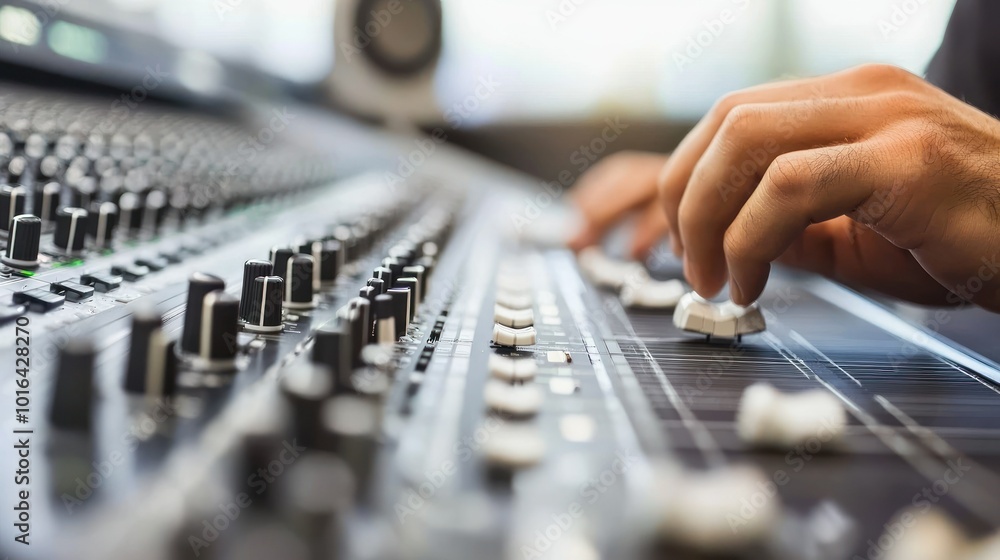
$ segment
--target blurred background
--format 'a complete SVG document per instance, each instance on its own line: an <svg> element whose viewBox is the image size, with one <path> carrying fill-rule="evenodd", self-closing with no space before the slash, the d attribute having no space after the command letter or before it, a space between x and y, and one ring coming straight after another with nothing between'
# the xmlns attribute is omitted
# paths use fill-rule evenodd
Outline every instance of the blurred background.
<svg viewBox="0 0 1000 560"><path fill-rule="evenodd" d="M426 77L428 91L381 101L396 122L416 123L427 128L445 125L451 140L545 178L559 171L575 147L593 137L605 117L625 118L631 130L608 151L627 149L667 150L725 92L783 77L822 74L866 62L889 62L921 74L941 38L955 0L616 0L441 0L442 24L440 58ZM311 99L338 100L325 85L351 61L352 34L378 35L384 21L364 32L345 15L343 4L358 5L355 0L43 0L33 10L23 2L0 2L0 38L16 47L42 42L55 51L84 62L97 63L114 48L93 23L153 36L176 48L185 86L208 91L218 86L217 67L234 65L262 71L280 79L284 88ZM363 3L366 10L386 13L391 1ZM372 118L372 107L353 107L349 100L341 106ZM484 79L494 85L486 95L477 95L476 89ZM348 81L356 86L365 80L353 76ZM36 30L55 23L44 36ZM78 22L54 21L79 16ZM414 0L395 0L405 7Z"/></svg>

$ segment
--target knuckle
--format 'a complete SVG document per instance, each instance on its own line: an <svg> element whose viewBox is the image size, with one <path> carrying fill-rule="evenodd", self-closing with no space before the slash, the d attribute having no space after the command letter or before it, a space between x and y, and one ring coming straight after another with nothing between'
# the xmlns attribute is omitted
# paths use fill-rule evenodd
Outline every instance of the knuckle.
<svg viewBox="0 0 1000 560"><path fill-rule="evenodd" d="M742 92L738 91L726 94L717 100L710 111L719 121L723 120L735 109L744 103L746 97Z"/></svg>
<svg viewBox="0 0 1000 560"><path fill-rule="evenodd" d="M788 202L800 197L802 193L802 186L807 183L810 173L809 168L802 158L788 154L782 154L776 158L766 172L767 182L771 190L770 194L775 198L781 201Z"/></svg>
<svg viewBox="0 0 1000 560"><path fill-rule="evenodd" d="M741 256L745 255L746 251L746 245L744 242L745 237L739 227L733 226L727 230L723 238L723 250L725 255L732 260L736 260Z"/></svg>
<svg viewBox="0 0 1000 560"><path fill-rule="evenodd" d="M904 69L894 65L882 63L869 63L857 67L855 71L857 75L861 80L890 85L902 85L911 84L919 80L914 74Z"/></svg>
<svg viewBox="0 0 1000 560"><path fill-rule="evenodd" d="M732 141L737 138L743 137L751 133L756 127L758 123L758 118L761 113L760 107L754 105L744 104L733 108L726 116L721 127L720 132L723 138Z"/></svg>

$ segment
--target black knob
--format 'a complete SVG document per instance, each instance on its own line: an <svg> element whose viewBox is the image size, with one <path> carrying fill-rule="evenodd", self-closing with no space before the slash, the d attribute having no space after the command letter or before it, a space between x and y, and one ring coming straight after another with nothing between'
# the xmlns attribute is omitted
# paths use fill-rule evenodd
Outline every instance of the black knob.
<svg viewBox="0 0 1000 560"><path fill-rule="evenodd" d="M223 293L225 285L222 279L215 276L198 272L190 276L184 327L181 342L181 350L188 355L198 358L201 366L210 368L217 365L221 368L231 363L236 354L236 332L238 320L239 302Z"/></svg>
<svg viewBox="0 0 1000 560"><path fill-rule="evenodd" d="M396 286L410 289L409 290L409 312L408 317L411 322L416 316L416 311L420 304L419 289L419 282L416 278L408 277L397 279Z"/></svg>
<svg viewBox="0 0 1000 560"><path fill-rule="evenodd" d="M375 322L375 342L379 344L393 345L397 339L393 297L387 294L383 294L375 297L373 307Z"/></svg>
<svg viewBox="0 0 1000 560"><path fill-rule="evenodd" d="M90 206L95 200L97 196L98 188L96 180L91 177L84 177L74 185L71 185L69 190L70 198L70 205L85 208Z"/></svg>
<svg viewBox="0 0 1000 560"><path fill-rule="evenodd" d="M36 180L43 181L49 181L61 175L64 169L63 163L55 155L47 155L38 162Z"/></svg>
<svg viewBox="0 0 1000 560"><path fill-rule="evenodd" d="M314 290L319 291L322 287L331 285L336 279L342 266L342 255L340 243L336 241L314 241L300 245L299 249L300 253L312 256L314 260L314 274L313 278Z"/></svg>
<svg viewBox="0 0 1000 560"><path fill-rule="evenodd" d="M376 278L370 278L367 282L367 286L371 287L375 290L375 294L378 295L384 294L387 288L386 284L383 280Z"/></svg>
<svg viewBox="0 0 1000 560"><path fill-rule="evenodd" d="M358 242L349 226L343 225L339 225L334 230L331 239L337 241L341 246L343 253L343 262L347 263L352 262L358 258L359 254Z"/></svg>
<svg viewBox="0 0 1000 560"><path fill-rule="evenodd" d="M409 288L398 287L388 290L387 294L391 296L393 300L393 314L395 319L396 337L398 339L404 336L409 325L409 315L411 294Z"/></svg>
<svg viewBox="0 0 1000 560"><path fill-rule="evenodd" d="M427 292L426 271L424 267L420 265L415 265L411 266L408 266L403 269L403 277L409 277L416 278L418 282L418 297L421 302L426 298Z"/></svg>
<svg viewBox="0 0 1000 560"><path fill-rule="evenodd" d="M387 257L382 260L382 266L390 269L392 273L392 278L396 279L401 277L403 268L406 266L400 259L393 257Z"/></svg>
<svg viewBox="0 0 1000 560"><path fill-rule="evenodd" d="M88 232L95 240L95 245L99 248L109 247L111 245L118 222L118 210L117 205L111 202L105 202L101 203L95 203L92 208L88 222Z"/></svg>
<svg viewBox="0 0 1000 560"><path fill-rule="evenodd" d="M270 259L273 269L273 274L280 277L287 282L289 274L289 262L296 253L294 250L288 247L273 247L270 253Z"/></svg>
<svg viewBox="0 0 1000 560"><path fill-rule="evenodd" d="M61 192L62 188L60 184L56 182L50 182L36 188L34 195L33 208L35 215L45 222L49 222L54 220L59 206Z"/></svg>
<svg viewBox="0 0 1000 560"><path fill-rule="evenodd" d="M392 279L393 281L394 276L389 268L381 266L374 269L372 276L374 278L382 280L385 284L386 288L387 289L393 285Z"/></svg>
<svg viewBox="0 0 1000 560"><path fill-rule="evenodd" d="M272 264L268 261L252 259L245 261L241 289L240 312L240 318L245 321L248 315L247 309L255 293L254 280L259 277L266 276L271 276L273 272Z"/></svg>
<svg viewBox="0 0 1000 560"><path fill-rule="evenodd" d="M335 393L349 392L353 390L351 375L353 368L351 333L351 324L346 321L335 321L316 329L311 357L312 361L326 366L333 374Z"/></svg>
<svg viewBox="0 0 1000 560"><path fill-rule="evenodd" d="M153 190L146 195L142 227L154 234L158 233L167 214L169 208L168 201L166 194L159 190Z"/></svg>
<svg viewBox="0 0 1000 560"><path fill-rule="evenodd" d="M268 333L281 332L282 328L282 318L283 280L277 276L258 276L253 280L249 302L245 309L245 314L241 316L245 323L244 328L252 332Z"/></svg>
<svg viewBox="0 0 1000 560"><path fill-rule="evenodd" d="M0 230L9 231L11 222L15 216L25 214L27 191L24 187L18 186L4 185L0 190Z"/></svg>
<svg viewBox="0 0 1000 560"><path fill-rule="evenodd" d="M364 298L357 297L350 300L348 306L348 316L351 327L351 337L352 349L351 354L353 367L358 367L362 364L361 355L362 349L369 343L371 328L371 320L370 303Z"/></svg>
<svg viewBox="0 0 1000 560"><path fill-rule="evenodd" d="M84 338L71 338L60 351L52 402L50 410L50 420L55 427L69 430L89 431L91 424L93 381L96 351L92 342Z"/></svg>
<svg viewBox="0 0 1000 560"><path fill-rule="evenodd" d="M359 296L369 301L369 303L373 303L376 296L379 295L377 291L374 287L366 285L359 290Z"/></svg>
<svg viewBox="0 0 1000 560"><path fill-rule="evenodd" d="M173 341L168 341L162 329L162 316L154 308L142 308L133 313L129 355L124 383L125 389L132 393L144 393L153 398L170 397L175 393L177 373L177 360Z"/></svg>
<svg viewBox="0 0 1000 560"><path fill-rule="evenodd" d="M71 254L79 253L83 250L89 215L87 211L81 208L69 207L58 210L54 238L54 244L66 253Z"/></svg>
<svg viewBox="0 0 1000 560"><path fill-rule="evenodd" d="M368 501L370 495L381 428L381 410L377 400L351 395L340 395L327 400L323 405L320 412L321 438L322 447L333 452L345 461L358 483L358 498L363 501Z"/></svg>
<svg viewBox="0 0 1000 560"><path fill-rule="evenodd" d="M128 192L121 195L119 199L120 222L127 235L132 236L137 236L141 230L144 210L143 202L139 195L135 193Z"/></svg>
<svg viewBox="0 0 1000 560"><path fill-rule="evenodd" d="M323 403L333 392L334 386L331 372L325 365L313 362L300 362L281 377L281 391L289 403L293 416L293 427L298 443L306 447L315 447L318 443L320 431L320 411Z"/></svg>
<svg viewBox="0 0 1000 560"><path fill-rule="evenodd" d="M287 261L284 291L284 305L291 309L309 309L315 307L313 284L314 259L310 256L301 254L297 254Z"/></svg>
<svg viewBox="0 0 1000 560"><path fill-rule="evenodd" d="M29 165L27 158L22 155L18 155L11 158L7 164L8 177L13 182L20 181L20 180L28 169Z"/></svg>
<svg viewBox="0 0 1000 560"><path fill-rule="evenodd" d="M40 218L26 214L15 216L12 222L6 250L2 261L11 266L23 268L32 268L37 267L42 226Z"/></svg>

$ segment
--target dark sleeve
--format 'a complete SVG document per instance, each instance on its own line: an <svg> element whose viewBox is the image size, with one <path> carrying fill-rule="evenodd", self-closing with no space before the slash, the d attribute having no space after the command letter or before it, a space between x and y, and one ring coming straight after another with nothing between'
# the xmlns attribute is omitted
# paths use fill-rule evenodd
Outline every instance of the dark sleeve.
<svg viewBox="0 0 1000 560"><path fill-rule="evenodd" d="M928 67L927 76L928 80L955 96L995 116L1000 115L1000 0L958 0L941 46Z"/></svg>

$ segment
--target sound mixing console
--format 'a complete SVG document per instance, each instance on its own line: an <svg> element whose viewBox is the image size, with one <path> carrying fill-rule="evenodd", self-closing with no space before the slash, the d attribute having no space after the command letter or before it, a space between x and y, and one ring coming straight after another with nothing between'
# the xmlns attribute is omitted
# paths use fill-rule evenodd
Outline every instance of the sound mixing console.
<svg viewBox="0 0 1000 560"><path fill-rule="evenodd" d="M627 283L629 298L603 288L567 250L530 243L516 230L533 181L435 142L403 183L396 164L432 141L384 134L301 109L288 129L261 135L250 122L276 122L270 109L240 122L149 106L121 118L92 100L7 89L0 152L7 184L0 192L6 247L0 279L0 357L4 419L1 549L11 558L239 559L698 558L715 555L778 559L905 558L926 539L990 559L989 533L1000 525L1000 452L995 365L914 327L868 299L820 279L777 271L759 305L767 330L734 338L694 335L676 328L671 311L624 305L663 300L669 289L644 299L656 281L681 277L674 259L657 255ZM762 448L744 438L741 398L748 386L764 381L785 394L816 390L844 411L842 427L824 425L786 449ZM806 425L807 409L777 422ZM271 137L259 151L246 139Z"/></svg>

